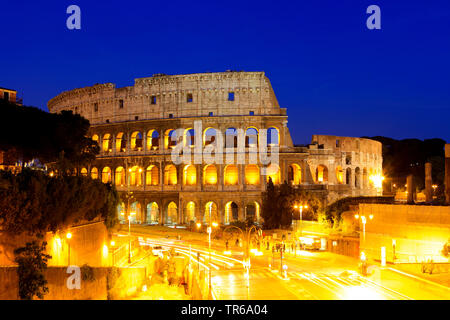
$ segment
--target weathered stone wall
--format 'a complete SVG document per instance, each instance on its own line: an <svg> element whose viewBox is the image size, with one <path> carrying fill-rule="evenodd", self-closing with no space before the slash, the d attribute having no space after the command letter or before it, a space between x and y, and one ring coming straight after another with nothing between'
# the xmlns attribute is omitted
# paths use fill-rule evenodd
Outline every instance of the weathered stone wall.
<svg viewBox="0 0 450 320"><path fill-rule="evenodd" d="M104 246L108 246L108 232L103 222L97 222L79 226L75 226L56 234L48 233L44 236L47 243L47 253L53 257L48 262L50 266L67 266L69 257L69 242L70 240L70 264L80 266L84 264L97 267L110 265L111 261L110 255L107 249L105 250ZM24 234L13 236L8 236L4 234L0 234L0 266L15 265L13 252L15 248L21 247L25 246L26 242L30 242L33 238ZM72 238L69 240L66 237L67 230L71 232Z"/></svg>

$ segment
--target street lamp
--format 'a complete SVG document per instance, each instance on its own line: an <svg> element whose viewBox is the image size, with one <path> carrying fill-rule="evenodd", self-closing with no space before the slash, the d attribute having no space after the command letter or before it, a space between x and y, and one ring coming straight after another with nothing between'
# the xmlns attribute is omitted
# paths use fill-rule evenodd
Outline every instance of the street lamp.
<svg viewBox="0 0 450 320"><path fill-rule="evenodd" d="M72 237L72 235L69 231L66 235L66 237L68 241L67 240L68 244L68 266L70 266L70 240Z"/></svg>
<svg viewBox="0 0 450 320"><path fill-rule="evenodd" d="M435 194L435 192L438 186L439 185L434 184L432 185L433 191L433 197Z"/></svg>
<svg viewBox="0 0 450 320"><path fill-rule="evenodd" d="M212 227L217 227L218 225L218 223L216 222L212 222L212 207L213 203L211 203L209 207L209 218L207 231L208 233L209 256L209 294L210 298L212 295L212 291L211 264L211 241ZM201 224L199 223L197 223L197 227L201 226Z"/></svg>
<svg viewBox="0 0 450 320"><path fill-rule="evenodd" d="M294 208L297 209L297 208L299 209L301 225L300 228L300 239L302 236L302 212L304 208L306 209L309 207L305 204L301 204L303 205L295 205ZM300 240L300 247L302 243ZM295 253L296 255L296 251L295 249Z"/></svg>
<svg viewBox="0 0 450 320"><path fill-rule="evenodd" d="M367 222L366 216L364 215L355 214L355 219L360 220L363 226L363 248L365 248L365 226ZM361 266L363 275L367 275L367 274L366 270L367 266L366 256L364 252L361 252L361 257L360 255L361 262ZM374 216L372 215L374 214L370 214L369 217L370 220L372 220Z"/></svg>

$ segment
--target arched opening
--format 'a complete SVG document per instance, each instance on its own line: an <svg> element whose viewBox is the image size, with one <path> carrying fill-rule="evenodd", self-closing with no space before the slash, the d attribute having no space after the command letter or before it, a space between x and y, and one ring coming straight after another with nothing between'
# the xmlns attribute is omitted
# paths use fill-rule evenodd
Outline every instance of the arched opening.
<svg viewBox="0 0 450 320"><path fill-rule="evenodd" d="M135 166L130 169L129 168L130 178L130 185L133 186L141 186L142 184L142 168L139 167L139 166Z"/></svg>
<svg viewBox="0 0 450 320"><path fill-rule="evenodd" d="M355 182L354 184L355 188L360 188L361 186L361 174L360 169L358 166L355 170Z"/></svg>
<svg viewBox="0 0 450 320"><path fill-rule="evenodd" d="M126 221L127 217L126 216L125 207L124 203L119 203L119 205L117 207L117 215L120 222L122 222Z"/></svg>
<svg viewBox="0 0 450 320"><path fill-rule="evenodd" d="M206 203L205 208L203 219L204 223L208 224L206 225L211 225L212 221L213 222L219 223L220 222L218 218L217 205L212 201ZM210 221L210 217L211 215L211 219Z"/></svg>
<svg viewBox="0 0 450 320"><path fill-rule="evenodd" d="M267 131L267 145L270 146L274 146L279 145L280 141L279 140L279 131L278 129L274 127L270 127Z"/></svg>
<svg viewBox="0 0 450 320"><path fill-rule="evenodd" d="M184 131L184 135L183 140L184 146L194 147L195 135L195 130L191 128L189 128Z"/></svg>
<svg viewBox="0 0 450 320"><path fill-rule="evenodd" d="M94 134L91 138L92 140L97 142L98 144L99 140L99 136L96 134Z"/></svg>
<svg viewBox="0 0 450 320"><path fill-rule="evenodd" d="M276 164L271 164L267 167L266 171L267 174L266 177L268 183L269 179L270 178L271 178L274 185L277 185L281 183L281 178L280 169L278 165Z"/></svg>
<svg viewBox="0 0 450 320"><path fill-rule="evenodd" d="M346 183L347 185L351 185L351 168L347 168L346 171Z"/></svg>
<svg viewBox="0 0 450 320"><path fill-rule="evenodd" d="M230 164L231 165L227 165L224 170L224 181L225 185L237 185L238 183L238 169L236 165Z"/></svg>
<svg viewBox="0 0 450 320"><path fill-rule="evenodd" d="M86 168L82 168L80 172L81 174L81 176L87 177L88 176L88 172Z"/></svg>
<svg viewBox="0 0 450 320"><path fill-rule="evenodd" d="M235 148L237 147L238 139L237 130L234 128L227 128L225 132L225 144L226 148Z"/></svg>
<svg viewBox="0 0 450 320"><path fill-rule="evenodd" d="M300 185L301 183L301 167L297 164L291 164L288 169L288 182L293 185Z"/></svg>
<svg viewBox="0 0 450 320"><path fill-rule="evenodd" d="M121 167L117 167L115 171L115 184L121 186L125 185L125 172L124 168L120 166Z"/></svg>
<svg viewBox="0 0 450 320"><path fill-rule="evenodd" d="M142 222L141 217L141 204L138 202L136 201L131 204L130 213L130 219L131 223L140 223Z"/></svg>
<svg viewBox="0 0 450 320"><path fill-rule="evenodd" d="M102 143L102 148L104 152L111 152L112 150L111 136L110 134L106 134L103 136Z"/></svg>
<svg viewBox="0 0 450 320"><path fill-rule="evenodd" d="M159 148L159 134L157 130L149 130L147 134L147 150L158 150Z"/></svg>
<svg viewBox="0 0 450 320"><path fill-rule="evenodd" d="M336 171L336 175L337 183L339 184L343 184L344 174L344 172L341 166L337 166Z"/></svg>
<svg viewBox="0 0 450 320"><path fill-rule="evenodd" d="M95 167L94 166L91 170L91 178L94 179L98 179L98 169Z"/></svg>
<svg viewBox="0 0 450 320"><path fill-rule="evenodd" d="M136 151L142 151L143 147L143 137L141 132L137 131L136 131L132 133L131 138L130 144L131 150Z"/></svg>
<svg viewBox="0 0 450 320"><path fill-rule="evenodd" d="M323 165L319 165L316 169L316 182L321 183L323 183L328 182L328 171L327 167Z"/></svg>
<svg viewBox="0 0 450 320"><path fill-rule="evenodd" d="M195 210L195 203L192 201L191 201L186 204L184 219L185 223L188 224L192 222L196 223Z"/></svg>
<svg viewBox="0 0 450 320"><path fill-rule="evenodd" d="M204 130L203 137L203 145L205 146L211 144L215 144L216 138L217 132L216 134L216 129L212 128L207 128Z"/></svg>
<svg viewBox="0 0 450 320"><path fill-rule="evenodd" d="M186 165L183 170L183 185L196 185L197 181L196 180L196 173L197 175L196 169L194 165Z"/></svg>
<svg viewBox="0 0 450 320"><path fill-rule="evenodd" d="M248 185L259 185L260 183L260 171L258 166L254 164L249 164L245 166L245 183Z"/></svg>
<svg viewBox="0 0 450 320"><path fill-rule="evenodd" d="M245 208L245 220L250 219L255 222L259 221L260 213L260 208L259 204L255 201L254 202L247 204Z"/></svg>
<svg viewBox="0 0 450 320"><path fill-rule="evenodd" d="M177 222L177 215L178 211L176 203L172 201L172 202L169 203L167 207L167 214L165 222L165 224L170 224L168 225L176 224Z"/></svg>
<svg viewBox="0 0 450 320"><path fill-rule="evenodd" d="M158 224L160 219L159 208L158 204L156 202L152 202L148 204L147 205L147 218L146 220L147 224L154 224L152 225Z"/></svg>
<svg viewBox="0 0 450 320"><path fill-rule="evenodd" d="M248 128L245 133L245 146L246 148L251 147L257 147L258 145L258 131L256 128L252 127L250 128Z"/></svg>
<svg viewBox="0 0 450 320"><path fill-rule="evenodd" d="M177 183L177 171L175 166L173 165L167 165L164 170L164 184L167 185L176 185Z"/></svg>
<svg viewBox="0 0 450 320"><path fill-rule="evenodd" d="M210 164L212 165L206 165L203 170L203 184L206 185L216 185L217 183L217 170L215 166L215 165Z"/></svg>
<svg viewBox="0 0 450 320"><path fill-rule="evenodd" d="M116 135L116 152L125 152L126 150L126 140L125 136L123 132L121 132Z"/></svg>
<svg viewBox="0 0 450 320"><path fill-rule="evenodd" d="M177 143L177 140L176 131L172 129L169 129L165 131L164 137L165 149L171 149L175 147Z"/></svg>
<svg viewBox="0 0 450 320"><path fill-rule="evenodd" d="M111 183L112 178L111 173L111 169L108 167L104 167L102 171L102 182L105 183Z"/></svg>
<svg viewBox="0 0 450 320"><path fill-rule="evenodd" d="M146 172L146 184L147 186L151 186L151 185L155 186L159 184L159 171L157 166L155 165L151 165L147 167Z"/></svg>
<svg viewBox="0 0 450 320"><path fill-rule="evenodd" d="M237 203L229 201L225 206L225 224L228 224L233 221L237 221L239 217L238 216L238 208Z"/></svg>

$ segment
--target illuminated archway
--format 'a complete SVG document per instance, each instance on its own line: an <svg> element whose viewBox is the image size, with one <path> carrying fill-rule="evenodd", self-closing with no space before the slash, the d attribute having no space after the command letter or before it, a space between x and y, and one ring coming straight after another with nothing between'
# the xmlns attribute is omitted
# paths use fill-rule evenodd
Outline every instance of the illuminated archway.
<svg viewBox="0 0 450 320"><path fill-rule="evenodd" d="M87 177L88 176L88 172L86 168L82 168L80 172L82 176Z"/></svg>
<svg viewBox="0 0 450 320"><path fill-rule="evenodd" d="M341 166L337 166L336 171L336 175L337 183L339 184L343 184L344 180L344 172Z"/></svg>
<svg viewBox="0 0 450 320"><path fill-rule="evenodd" d="M255 127L251 127L247 129L245 133L245 147L257 147L258 145L258 131Z"/></svg>
<svg viewBox="0 0 450 320"><path fill-rule="evenodd" d="M272 146L279 145L280 141L278 128L274 127L271 127L267 129L267 144L268 146Z"/></svg>
<svg viewBox="0 0 450 320"><path fill-rule="evenodd" d="M126 210L124 203L122 202L123 203L119 203L119 205L117 207L117 214L119 221L126 221L127 219L125 210Z"/></svg>
<svg viewBox="0 0 450 320"><path fill-rule="evenodd" d="M225 144L226 148L237 148L238 141L238 137L236 128L229 128L225 130Z"/></svg>
<svg viewBox="0 0 450 320"><path fill-rule="evenodd" d="M211 201L210 201L206 203L204 213L203 220L206 224L210 225L210 219L209 221L210 215L211 212L211 221L214 222L218 223L220 222L218 218L217 206L215 202Z"/></svg>
<svg viewBox="0 0 450 320"><path fill-rule="evenodd" d="M189 128L184 131L183 142L184 144L182 145L187 146L194 147L195 137L195 130L191 128Z"/></svg>
<svg viewBox="0 0 450 320"><path fill-rule="evenodd" d="M109 167L104 167L102 171L102 182L105 183L111 183L112 179L111 170Z"/></svg>
<svg viewBox="0 0 450 320"><path fill-rule="evenodd" d="M238 169L236 165L230 164L231 165L227 165L224 170L224 181L225 185L237 185L238 183Z"/></svg>
<svg viewBox="0 0 450 320"><path fill-rule="evenodd" d="M326 166L322 165L318 165L318 166L316 169L316 182L319 183L323 183L328 182L328 170Z"/></svg>
<svg viewBox="0 0 450 320"><path fill-rule="evenodd" d="M267 168L266 175L267 183L269 180L269 178L271 178L274 185L280 184L281 182L281 178L280 167L276 164L270 164Z"/></svg>
<svg viewBox="0 0 450 320"><path fill-rule="evenodd" d="M125 185L125 170L124 168L120 166L121 167L117 167L115 171L115 184L121 186Z"/></svg>
<svg viewBox="0 0 450 320"><path fill-rule="evenodd" d="M146 220L147 224L158 224L160 219L159 208L158 204L156 202L152 202L148 204L147 205L147 218Z"/></svg>
<svg viewBox="0 0 450 320"><path fill-rule="evenodd" d="M203 145L205 146L211 144L215 144L215 143L217 139L217 133L216 129L212 128L207 128L204 130L203 137Z"/></svg>
<svg viewBox="0 0 450 320"><path fill-rule="evenodd" d="M295 185L300 185L301 183L301 167L297 164L293 163L295 164L291 164L288 169L288 180L290 184Z"/></svg>
<svg viewBox="0 0 450 320"><path fill-rule="evenodd" d="M177 170L175 166L173 165L167 165L164 170L164 184L167 185L176 185L177 183Z"/></svg>
<svg viewBox="0 0 450 320"><path fill-rule="evenodd" d="M130 145L131 150L136 151L141 151L143 148L143 137L141 132L137 131L136 131L131 134L131 138Z"/></svg>
<svg viewBox="0 0 450 320"><path fill-rule="evenodd" d="M197 174L196 169L194 165L186 165L183 170L183 185L196 185L197 181Z"/></svg>
<svg viewBox="0 0 450 320"><path fill-rule="evenodd" d="M94 166L91 170L91 178L94 179L98 179L98 169L95 167Z"/></svg>
<svg viewBox="0 0 450 320"><path fill-rule="evenodd" d="M355 188L361 188L361 171L359 167L355 168L355 182L354 184Z"/></svg>
<svg viewBox="0 0 450 320"><path fill-rule="evenodd" d="M210 164L212 165L206 165L203 170L203 184L208 185L216 185L217 183L217 170L215 166L215 165Z"/></svg>
<svg viewBox="0 0 450 320"><path fill-rule="evenodd" d="M116 135L116 152L125 152L126 150L126 140L125 136L123 132L121 132Z"/></svg>
<svg viewBox="0 0 450 320"><path fill-rule="evenodd" d="M177 143L177 140L176 131L172 129L169 129L165 131L164 136L164 143L165 149L170 149L175 147Z"/></svg>
<svg viewBox="0 0 450 320"><path fill-rule="evenodd" d="M238 216L238 207L236 203L231 201L225 205L225 224L228 224L233 221L237 221L239 217Z"/></svg>
<svg viewBox="0 0 450 320"><path fill-rule="evenodd" d="M176 203L172 201L172 202L169 203L167 207L167 214L165 224L176 224L177 222L177 217L178 209Z"/></svg>
<svg viewBox="0 0 450 320"><path fill-rule="evenodd" d="M147 150L158 150L159 148L159 143L160 139L159 138L159 134L157 130L149 130L147 134Z"/></svg>
<svg viewBox="0 0 450 320"><path fill-rule="evenodd" d="M111 152L112 150L112 145L111 136L110 134L106 134L103 136L102 143L102 148L104 152Z"/></svg>
<svg viewBox="0 0 450 320"><path fill-rule="evenodd" d="M196 222L195 209L195 203L192 201L191 201L186 204L184 219L185 223L189 224L192 220L192 222Z"/></svg>
<svg viewBox="0 0 450 320"><path fill-rule="evenodd" d="M254 164L249 164L245 166L245 183L248 185L259 185L260 183L260 171L258 166Z"/></svg>
<svg viewBox="0 0 450 320"><path fill-rule="evenodd" d="M138 202L136 201L132 203L130 209L130 214L131 220L130 218L131 223L135 223L137 222L141 223L141 204Z"/></svg>
<svg viewBox="0 0 450 320"><path fill-rule="evenodd" d="M256 222L258 222L260 218L260 204L259 206L258 202L254 201L254 202L247 204L245 208L245 219L251 219Z"/></svg>
<svg viewBox="0 0 450 320"><path fill-rule="evenodd" d="M146 172L146 185L151 186L149 185L153 185L154 186L159 184L159 171L157 166L155 165L151 165L147 167Z"/></svg>
<svg viewBox="0 0 450 320"><path fill-rule="evenodd" d="M135 166L130 169L129 168L130 181L130 185L133 186L141 186L142 184L142 168L139 167L139 166Z"/></svg>
<svg viewBox="0 0 450 320"><path fill-rule="evenodd" d="M99 136L96 134L94 134L91 138L92 140L97 142L98 144L99 140Z"/></svg>

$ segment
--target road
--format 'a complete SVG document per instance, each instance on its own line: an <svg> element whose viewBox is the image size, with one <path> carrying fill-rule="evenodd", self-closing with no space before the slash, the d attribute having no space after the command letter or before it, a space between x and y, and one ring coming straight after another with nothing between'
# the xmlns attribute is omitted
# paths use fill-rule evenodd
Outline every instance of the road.
<svg viewBox="0 0 450 320"><path fill-rule="evenodd" d="M286 253L283 259L283 265L287 265L287 270L283 271L279 270L280 262L280 254L276 253L273 260L272 252L264 250L261 256L251 255L251 266L248 279L244 268L242 247L231 247L231 254L224 254L224 247L217 244L212 246L212 260L211 267L214 299L225 300L350 300L366 299L371 300L400 300L431 299L435 300L450 299L450 288L445 288L418 280L396 272L388 268L383 268L376 266L371 267L371 275L364 277L357 273L358 260L326 252L297 251L296 253ZM176 252L189 258L196 267L208 269L208 246L207 242L172 240L160 237L135 233L133 234L149 244L173 248ZM200 260L196 261L200 253Z"/></svg>

